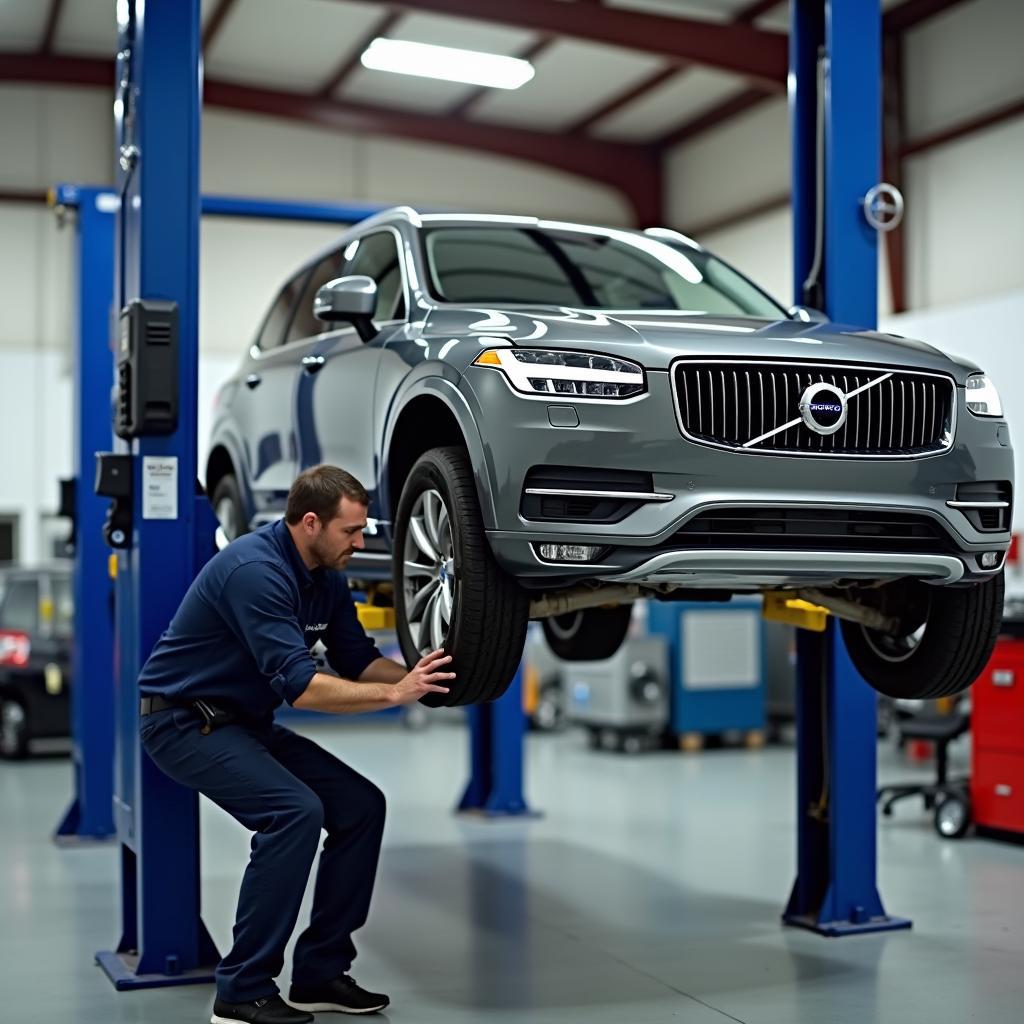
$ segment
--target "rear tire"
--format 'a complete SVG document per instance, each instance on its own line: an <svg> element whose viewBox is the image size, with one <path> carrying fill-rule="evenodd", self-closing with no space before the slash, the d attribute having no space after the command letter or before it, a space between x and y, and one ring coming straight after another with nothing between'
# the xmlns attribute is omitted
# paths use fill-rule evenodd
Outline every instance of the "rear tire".
<svg viewBox="0 0 1024 1024"><path fill-rule="evenodd" d="M993 650L1002 620L1004 581L1002 571L996 577L965 588L931 586L915 580L903 580L880 588L872 594L873 606L901 621L901 635L894 638L851 621L841 621L842 634L852 661L865 680L880 693L895 699L932 699L951 696L967 689L981 673Z"/></svg>
<svg viewBox="0 0 1024 1024"><path fill-rule="evenodd" d="M224 540L228 543L249 532L248 523L238 481L233 474L227 474L219 480L214 488L210 500L219 525L219 534L223 534Z"/></svg>
<svg viewBox="0 0 1024 1024"><path fill-rule="evenodd" d="M607 608L594 608L573 612L543 620L543 628L546 639L553 653L566 661L605 660L617 652L627 635L632 615L632 604L625 604Z"/></svg>
<svg viewBox="0 0 1024 1024"><path fill-rule="evenodd" d="M393 554L393 572L397 634L403 654L410 667L431 650L441 647L454 658L450 667L456 674L449 694L430 694L420 702L432 707L476 704L495 700L503 694L519 668L525 644L529 605L527 594L497 565L484 533L472 468L465 451L454 446L429 450L414 465L403 488L396 515Z"/></svg>

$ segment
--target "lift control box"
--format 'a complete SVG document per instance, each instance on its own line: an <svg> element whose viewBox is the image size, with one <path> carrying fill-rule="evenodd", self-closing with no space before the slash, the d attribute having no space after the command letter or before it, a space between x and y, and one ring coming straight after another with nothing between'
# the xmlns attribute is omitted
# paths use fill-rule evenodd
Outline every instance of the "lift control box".
<svg viewBox="0 0 1024 1024"><path fill-rule="evenodd" d="M120 313L117 358L117 394L114 422L115 434L124 439L142 436L171 434L176 430L178 423L178 361L179 323L178 306L174 302L136 299L125 307Z"/></svg>

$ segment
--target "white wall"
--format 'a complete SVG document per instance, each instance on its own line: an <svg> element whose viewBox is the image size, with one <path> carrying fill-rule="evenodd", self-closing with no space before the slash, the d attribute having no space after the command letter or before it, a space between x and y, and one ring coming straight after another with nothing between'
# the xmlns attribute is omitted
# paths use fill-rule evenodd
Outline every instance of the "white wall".
<svg viewBox="0 0 1024 1024"><path fill-rule="evenodd" d="M906 168L907 214L906 220L908 299L909 308L926 308L991 296L1024 286L1024 261L1021 257L1024 234L1024 118L1019 118L908 159Z"/></svg>
<svg viewBox="0 0 1024 1024"><path fill-rule="evenodd" d="M780 98L765 102L676 148L668 155L666 166L666 209L669 222L683 231L788 192L790 185L790 144L787 101Z"/></svg>
<svg viewBox="0 0 1024 1024"><path fill-rule="evenodd" d="M788 206L723 229L702 235L698 240L721 257L732 263L763 287L778 301L787 307L793 303L792 240L792 214Z"/></svg>

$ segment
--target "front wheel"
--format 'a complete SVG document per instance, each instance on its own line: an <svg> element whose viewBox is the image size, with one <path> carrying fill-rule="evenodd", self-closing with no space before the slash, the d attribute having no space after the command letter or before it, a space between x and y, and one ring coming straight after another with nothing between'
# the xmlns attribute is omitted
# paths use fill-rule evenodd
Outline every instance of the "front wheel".
<svg viewBox="0 0 1024 1024"><path fill-rule="evenodd" d="M899 621L899 628L893 636L850 621L842 621L842 635L852 661L865 680L878 692L895 699L932 699L951 696L968 688L983 670L993 650L1002 619L1004 584L1002 571L991 579L968 587L938 587L915 580L902 580L873 590L870 605Z"/></svg>
<svg viewBox="0 0 1024 1024"><path fill-rule="evenodd" d="M429 706L455 706L493 701L503 694L519 668L526 637L529 603L526 593L497 565L484 533L472 469L465 451L454 446L429 450L414 465L403 488L396 515L393 554L396 626L405 661L411 666L425 654L440 647L453 656L451 670L457 673L449 694L431 694L421 700Z"/></svg>

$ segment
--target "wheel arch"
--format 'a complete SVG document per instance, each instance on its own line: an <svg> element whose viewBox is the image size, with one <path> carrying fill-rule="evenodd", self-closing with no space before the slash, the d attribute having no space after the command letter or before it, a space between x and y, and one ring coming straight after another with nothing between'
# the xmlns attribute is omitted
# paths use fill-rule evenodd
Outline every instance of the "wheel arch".
<svg viewBox="0 0 1024 1024"><path fill-rule="evenodd" d="M386 489L384 504L393 522L403 485L413 465L429 449L445 446L458 446L466 450L474 470L474 479L484 527L493 529L496 519L490 488L487 484L484 448L477 428L465 399L453 384L442 378L426 379L411 393L404 396L400 407L390 422L385 441L382 480Z"/></svg>

